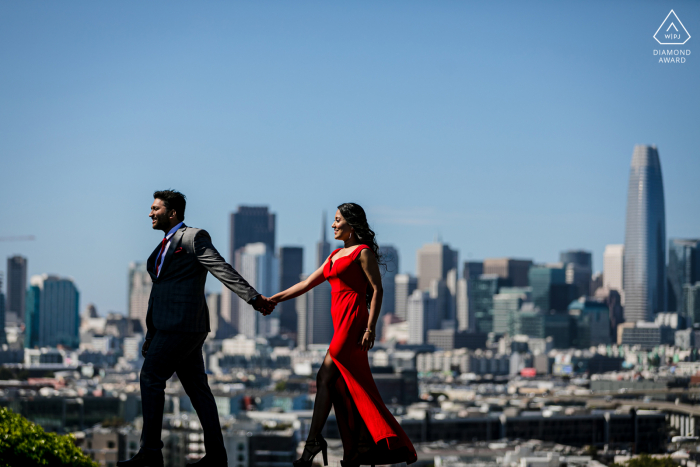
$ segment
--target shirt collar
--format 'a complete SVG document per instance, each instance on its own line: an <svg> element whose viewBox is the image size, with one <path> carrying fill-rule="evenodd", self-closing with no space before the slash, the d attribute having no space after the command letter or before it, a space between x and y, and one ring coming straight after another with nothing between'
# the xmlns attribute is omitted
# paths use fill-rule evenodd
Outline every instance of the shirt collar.
<svg viewBox="0 0 700 467"><path fill-rule="evenodd" d="M183 225L184 221L183 221L174 226L166 235L166 238L170 239L171 236Z"/></svg>

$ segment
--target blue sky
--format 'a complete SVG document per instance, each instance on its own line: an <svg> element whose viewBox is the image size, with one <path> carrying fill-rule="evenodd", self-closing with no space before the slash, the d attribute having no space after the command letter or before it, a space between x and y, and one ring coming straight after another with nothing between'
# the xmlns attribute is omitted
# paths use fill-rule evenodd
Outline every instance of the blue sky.
<svg viewBox="0 0 700 467"><path fill-rule="evenodd" d="M666 198L668 237L700 237L700 118L700 50L694 45L700 36L700 3L687 1L473 2L4 2L0 5L0 236L34 234L35 242L0 242L0 259L16 253L28 256L30 274L53 273L74 277L82 295L81 307L93 301L101 312L126 310L127 263L147 258L163 234L151 230L147 216L153 190L172 186L188 195L187 224L207 229L227 259L228 214L240 204L266 204L278 215L278 245L304 245L307 272L311 267L314 242L319 238L322 210L332 214L339 203L352 200L365 206L380 241L398 246L403 272L414 272L416 249L438 236L460 251L460 259L509 256L556 262L561 249L584 248L594 252L594 269L601 270L604 245L623 242L627 179L634 144L657 144L661 158ZM693 37L683 46L659 46L652 36L672 8ZM653 49L689 48L686 64L659 64Z"/></svg>

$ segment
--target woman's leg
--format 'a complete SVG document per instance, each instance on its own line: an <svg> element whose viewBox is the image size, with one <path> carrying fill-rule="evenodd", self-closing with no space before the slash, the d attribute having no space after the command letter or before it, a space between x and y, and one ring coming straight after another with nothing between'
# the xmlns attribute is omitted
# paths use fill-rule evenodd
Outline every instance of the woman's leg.
<svg viewBox="0 0 700 467"><path fill-rule="evenodd" d="M327 353L322 365L317 374L317 389L312 420L307 440L314 440L321 432L330 412L332 404L331 393L332 389L340 375L340 371L333 361L329 353Z"/></svg>

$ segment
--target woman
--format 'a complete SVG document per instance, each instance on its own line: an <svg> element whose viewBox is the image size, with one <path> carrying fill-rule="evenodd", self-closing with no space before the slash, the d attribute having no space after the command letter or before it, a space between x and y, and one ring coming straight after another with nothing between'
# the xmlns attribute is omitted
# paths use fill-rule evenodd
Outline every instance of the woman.
<svg viewBox="0 0 700 467"><path fill-rule="evenodd" d="M330 282L332 290L332 317L334 325L334 335L317 377L317 390L312 421L302 457L293 463L295 467L310 467L315 455L322 451L325 466L327 464L327 443L320 434L333 404L344 449L343 465L411 463L416 462L416 454L412 444L398 423L383 403L373 379L366 352L373 347L376 336L375 330L382 302L382 288L378 260L378 248L374 232L369 228L364 210L358 204L346 203L339 206L332 225L335 239L344 241L344 247L334 250L320 268L303 281L270 298L273 302L280 302L300 296L326 280Z"/></svg>

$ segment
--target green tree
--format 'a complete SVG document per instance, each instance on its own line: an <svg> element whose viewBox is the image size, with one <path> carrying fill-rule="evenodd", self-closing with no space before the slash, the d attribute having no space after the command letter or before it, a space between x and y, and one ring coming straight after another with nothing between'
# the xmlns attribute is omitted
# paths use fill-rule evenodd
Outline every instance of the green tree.
<svg viewBox="0 0 700 467"><path fill-rule="evenodd" d="M0 467L37 467L41 466L56 467L97 467L96 463L91 460L74 444L74 438L70 435L61 436L54 433L48 433L40 426L31 422L7 408L0 408Z"/></svg>

